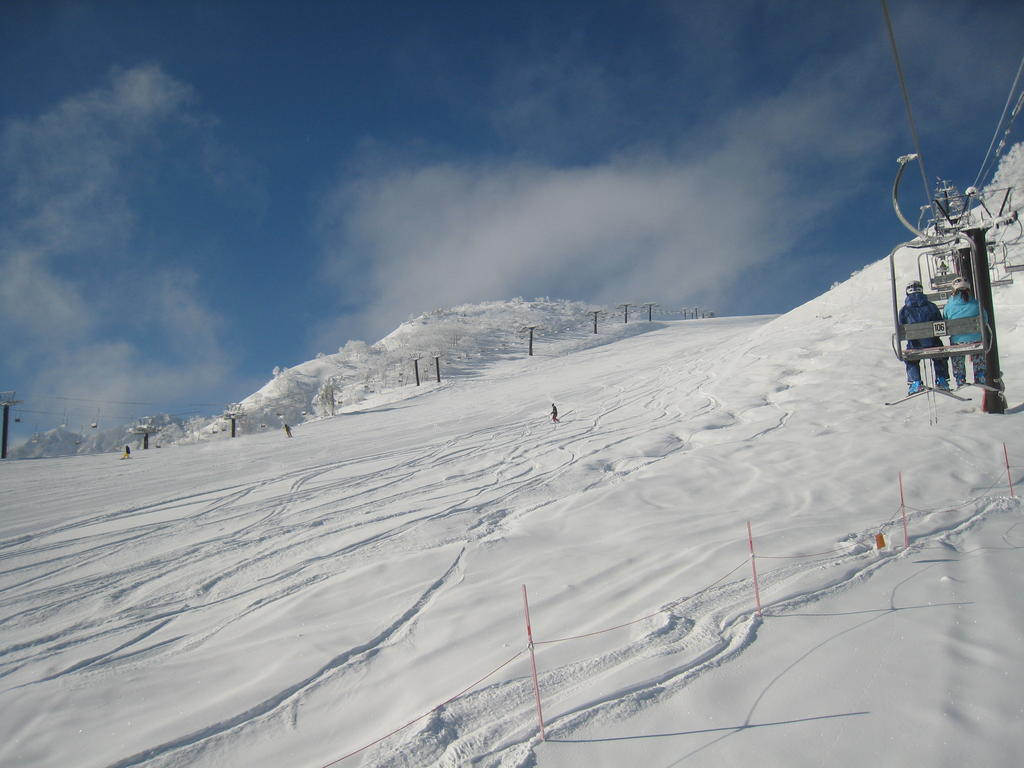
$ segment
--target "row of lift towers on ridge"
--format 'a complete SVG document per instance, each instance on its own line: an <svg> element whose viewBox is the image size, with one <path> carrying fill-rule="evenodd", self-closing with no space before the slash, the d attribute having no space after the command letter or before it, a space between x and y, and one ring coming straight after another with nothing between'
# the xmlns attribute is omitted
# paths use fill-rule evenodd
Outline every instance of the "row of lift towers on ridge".
<svg viewBox="0 0 1024 768"><path fill-rule="evenodd" d="M5 391L0 393L0 408L2 408L2 430L0 430L0 459L6 459L8 452L9 422L11 408L21 403L23 401L15 399L16 391ZM143 449L149 449L149 435L158 432L159 428L148 416L129 429L130 433L143 436ZM90 426L95 429L98 425L97 421L93 421Z"/></svg>
<svg viewBox="0 0 1024 768"><path fill-rule="evenodd" d="M0 434L0 459L6 459L8 451L9 421L11 408L21 403L23 401L15 399L16 391L0 392L0 407L2 407L2 434ZM144 450L150 448L149 441L150 435L158 433L160 426L150 417L145 417L136 424L130 427L128 431L134 435L141 436L143 441L142 446ZM236 437L236 422L246 415L240 404L230 404L222 416L231 426L231 436ZM95 429L98 423L94 422L90 425Z"/></svg>

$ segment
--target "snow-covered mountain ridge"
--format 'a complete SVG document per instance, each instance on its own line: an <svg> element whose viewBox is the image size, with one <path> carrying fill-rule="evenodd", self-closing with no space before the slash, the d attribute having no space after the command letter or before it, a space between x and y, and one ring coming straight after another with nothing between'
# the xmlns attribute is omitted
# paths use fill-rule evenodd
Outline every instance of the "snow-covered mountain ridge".
<svg viewBox="0 0 1024 768"><path fill-rule="evenodd" d="M474 375L499 360L529 356L529 328L533 326L533 355L558 355L607 343L653 329L645 314L638 313L635 306L630 323L624 313L612 316L608 310L569 300L519 299L459 305L448 309L438 309L407 321L372 346L352 340L335 352L277 372L274 379L239 403L254 422L279 424L282 420L295 425L311 416L324 417L356 407L368 396L414 385L418 366L421 384L437 380L439 364L441 381ZM594 312L598 313L598 334L593 334ZM661 311L650 313L655 322L665 317Z"/></svg>
<svg viewBox="0 0 1024 768"><path fill-rule="evenodd" d="M437 309L406 321L374 345L351 340L336 351L287 368L275 368L273 378L257 391L241 399L236 406L244 415L236 421L236 434L243 436L357 409L367 396L388 394L392 400L412 396L418 365L421 384L436 384L439 366L442 382L474 375L497 361L529 355L529 327L534 326L534 356L557 355L607 343L651 330L647 306L631 306L627 324L624 311L601 308L570 300L518 298ZM127 444L140 449L144 439L129 426L79 432L64 427L42 432L10 452L12 459L119 451ZM150 446L184 445L229 436L229 428L220 414L186 419L157 413L147 419L153 425ZM654 308L649 315L655 322L680 315ZM597 312L598 334L592 333Z"/></svg>

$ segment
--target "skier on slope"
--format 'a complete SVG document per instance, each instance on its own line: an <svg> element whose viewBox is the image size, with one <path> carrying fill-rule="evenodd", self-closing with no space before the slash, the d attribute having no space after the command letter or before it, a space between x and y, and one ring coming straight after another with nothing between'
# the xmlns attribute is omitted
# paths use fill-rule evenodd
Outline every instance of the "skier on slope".
<svg viewBox="0 0 1024 768"><path fill-rule="evenodd" d="M558 417L558 411L556 405L552 402L551 418L553 423L560 423Z"/></svg>
<svg viewBox="0 0 1024 768"><path fill-rule="evenodd" d="M971 296L971 284L962 277L957 277L952 284L953 293L944 308L943 315L948 320L963 318L977 317L981 312L978 300ZM970 354L975 384L986 384L986 368L984 354ZM966 385L966 368L964 355L952 355L951 359L954 378L958 388ZM968 334L955 334L950 337L950 344L978 342L983 338L979 332Z"/></svg>
<svg viewBox="0 0 1024 768"><path fill-rule="evenodd" d="M943 321L943 316L937 306L926 298L921 282L916 280L907 285L905 302L899 313L899 321L901 325L925 322ZM908 383L908 394L915 394L923 389L919 360L905 360ZM936 388L949 391L947 358L932 358ZM907 341L907 350L944 346L938 336L919 339L911 339Z"/></svg>

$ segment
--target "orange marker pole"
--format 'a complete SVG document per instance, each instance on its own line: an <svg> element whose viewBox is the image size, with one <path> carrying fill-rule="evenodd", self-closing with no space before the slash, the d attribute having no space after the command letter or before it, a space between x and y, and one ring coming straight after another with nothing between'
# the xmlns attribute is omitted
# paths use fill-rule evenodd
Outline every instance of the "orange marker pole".
<svg viewBox="0 0 1024 768"><path fill-rule="evenodd" d="M1004 456L1006 467L1009 486L1010 493L1011 497L1015 497L1015 494L1010 466L1008 458L1008 454L1005 442L1003 443L1004 451Z"/></svg>
<svg viewBox="0 0 1024 768"><path fill-rule="evenodd" d="M762 610L759 592L759 586L755 560L755 556L752 537L751 523L747 521L748 535L748 541L750 552L756 605L757 607L757 616L762 617Z"/></svg>
<svg viewBox="0 0 1024 768"><path fill-rule="evenodd" d="M525 584L522 587L524 611L525 615L529 649L531 658L532 676L541 740L546 740L543 716L542 711L537 670L529 611L527 592Z"/></svg>
<svg viewBox="0 0 1024 768"><path fill-rule="evenodd" d="M904 493L902 478L902 472L899 472L899 479L900 501L900 509L902 517L904 536L904 549L907 549L909 545L909 541L907 520L905 508Z"/></svg>

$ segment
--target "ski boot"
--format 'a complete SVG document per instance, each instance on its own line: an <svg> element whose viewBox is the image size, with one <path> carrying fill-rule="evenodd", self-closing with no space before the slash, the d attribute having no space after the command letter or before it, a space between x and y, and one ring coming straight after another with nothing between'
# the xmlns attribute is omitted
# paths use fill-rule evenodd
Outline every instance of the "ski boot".
<svg viewBox="0 0 1024 768"><path fill-rule="evenodd" d="M936 389L946 391L950 391L949 383L947 378L938 378L936 381Z"/></svg>
<svg viewBox="0 0 1024 768"><path fill-rule="evenodd" d="M915 381L910 381L908 384L908 395L917 394L923 390L923 386L922 381L919 380Z"/></svg>

